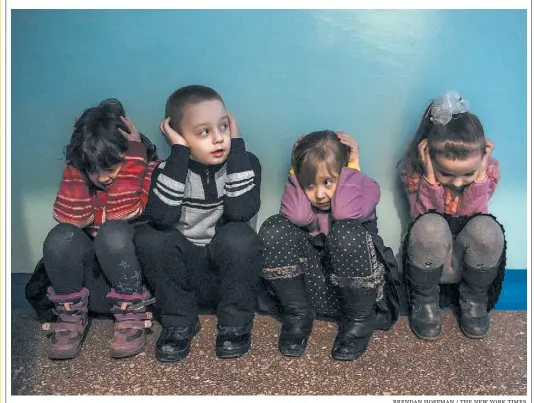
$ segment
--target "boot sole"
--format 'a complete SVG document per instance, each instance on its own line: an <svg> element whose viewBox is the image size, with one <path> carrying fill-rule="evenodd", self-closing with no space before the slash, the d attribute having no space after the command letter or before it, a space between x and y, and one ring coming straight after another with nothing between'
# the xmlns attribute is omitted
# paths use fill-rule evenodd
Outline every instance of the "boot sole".
<svg viewBox="0 0 534 403"><path fill-rule="evenodd" d="M110 350L109 355L111 358L115 358L117 359L130 357L138 354L142 351L145 345L145 343L143 343L143 345L138 349L134 351L122 352L117 352L111 351Z"/></svg>
<svg viewBox="0 0 534 403"><path fill-rule="evenodd" d="M285 349L278 345L278 349L281 354L285 356L292 357L299 357L305 354L307 348L307 344L308 340L305 341L304 346L299 349Z"/></svg>
<svg viewBox="0 0 534 403"><path fill-rule="evenodd" d="M489 332L489 329L485 334L481 335L475 335L467 333L461 325L460 324L460 329L465 336L471 339L482 339L486 337Z"/></svg>
<svg viewBox="0 0 534 403"><path fill-rule="evenodd" d="M250 342L248 345L242 347L242 348L235 350L229 352L229 351L222 350L220 349L216 350L216 357L225 359L232 358L237 358L246 355L249 351L251 346Z"/></svg>
<svg viewBox="0 0 534 403"><path fill-rule="evenodd" d="M420 339L427 341L435 341L439 340L442 336L441 332L436 336L424 336L419 334L412 328L411 327L412 332Z"/></svg>
<svg viewBox="0 0 534 403"><path fill-rule="evenodd" d="M342 354L336 355L332 355L332 357L334 360L343 361L352 361L357 359L364 355L363 354L362 352L361 354L353 355L346 355Z"/></svg>
<svg viewBox="0 0 534 403"><path fill-rule="evenodd" d="M279 349L280 353L285 356L290 357L299 357L305 354L306 350L298 351L291 351L283 350Z"/></svg>
<svg viewBox="0 0 534 403"><path fill-rule="evenodd" d="M442 336L442 329L440 329L439 333L435 336L425 336L418 333L414 328L411 323L410 321L409 324L410 328L415 335L420 339L427 341L435 341L439 340Z"/></svg>
<svg viewBox="0 0 534 403"><path fill-rule="evenodd" d="M72 353L65 355L60 354L54 355L49 354L48 357L53 360L66 360L74 358L79 355L79 354L81 351L81 347L80 347L73 353Z"/></svg>
<svg viewBox="0 0 534 403"><path fill-rule="evenodd" d="M162 353L156 352L156 357L158 361L167 363L168 362L179 362L184 360L188 355L190 351L190 350L189 346L186 350L182 351L177 354Z"/></svg>

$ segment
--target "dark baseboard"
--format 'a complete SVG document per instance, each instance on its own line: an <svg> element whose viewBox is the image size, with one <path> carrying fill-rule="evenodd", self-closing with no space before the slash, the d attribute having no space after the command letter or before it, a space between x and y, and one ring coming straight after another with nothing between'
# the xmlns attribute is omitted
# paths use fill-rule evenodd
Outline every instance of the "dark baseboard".
<svg viewBox="0 0 534 403"><path fill-rule="evenodd" d="M507 269L505 273L505 278L502 291L498 302L494 310L527 310L527 269ZM30 273L13 273L11 276L11 294L12 308L31 308L26 300L24 294L24 288L31 275ZM401 309L401 314L406 315L406 310L404 305ZM404 297L401 305L407 304Z"/></svg>

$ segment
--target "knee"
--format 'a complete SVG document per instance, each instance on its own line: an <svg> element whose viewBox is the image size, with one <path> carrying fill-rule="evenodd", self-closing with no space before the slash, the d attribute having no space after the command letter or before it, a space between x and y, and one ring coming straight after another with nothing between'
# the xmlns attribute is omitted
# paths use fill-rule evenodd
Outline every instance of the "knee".
<svg viewBox="0 0 534 403"><path fill-rule="evenodd" d="M273 240L278 240L286 238L290 239L289 238L294 226L286 217L281 214L277 214L270 217L266 220L262 224L258 234L261 239L265 244L269 244Z"/></svg>
<svg viewBox="0 0 534 403"><path fill-rule="evenodd" d="M85 234L83 230L71 224L65 223L60 223L53 228L49 233L46 238L43 245L43 251L44 255L62 255L65 253L73 253L78 250L77 245L82 245L86 242L90 247L90 242L89 237Z"/></svg>
<svg viewBox="0 0 534 403"><path fill-rule="evenodd" d="M375 247L371 237L364 227L355 220L346 220L333 223L327 238L327 247L330 257L332 272L335 276L356 278L357 277L367 277L371 275L377 264L377 259Z"/></svg>
<svg viewBox="0 0 534 403"><path fill-rule="evenodd" d="M343 252L353 252L361 247L367 240L367 231L360 223L355 220L344 220L342 221L337 221L333 223L327 237L327 242L330 252L336 254L343 254Z"/></svg>
<svg viewBox="0 0 534 403"><path fill-rule="evenodd" d="M101 227L94 241L95 250L97 254L106 251L120 251L132 244L134 233L132 226L127 221L117 220L106 221Z"/></svg>
<svg viewBox="0 0 534 403"><path fill-rule="evenodd" d="M473 218L466 224L465 229L467 235L472 243L485 252L498 251L502 251L504 244L504 234L502 229L492 216L480 215Z"/></svg>
<svg viewBox="0 0 534 403"><path fill-rule="evenodd" d="M424 251L444 260L452 243L452 235L447 221L441 216L437 214L430 213L422 216L414 223L409 234L408 245L408 253L409 255L416 251Z"/></svg>
<svg viewBox="0 0 534 403"><path fill-rule="evenodd" d="M232 253L240 251L252 251L260 247L261 243L258 235L251 226L246 223L240 222L232 222L224 225L217 230L219 239L224 249Z"/></svg>
<svg viewBox="0 0 534 403"><path fill-rule="evenodd" d="M165 244L162 239L162 233L154 228L147 224L144 224L136 229L133 240L136 250L140 257L148 255L158 255L162 249L168 248Z"/></svg>
<svg viewBox="0 0 534 403"><path fill-rule="evenodd" d="M482 215L473 218L467 223L459 237L466 247L465 262L471 265L492 265L497 263L501 256L504 248L504 234L502 229L492 216Z"/></svg>

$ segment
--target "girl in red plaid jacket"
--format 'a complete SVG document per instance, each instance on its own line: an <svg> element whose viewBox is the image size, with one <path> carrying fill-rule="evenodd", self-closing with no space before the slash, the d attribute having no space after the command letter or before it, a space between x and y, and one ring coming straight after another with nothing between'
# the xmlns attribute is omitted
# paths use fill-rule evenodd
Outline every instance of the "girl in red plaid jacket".
<svg viewBox="0 0 534 403"><path fill-rule="evenodd" d="M49 333L49 357L53 359L65 359L74 357L79 353L88 323L87 316L89 310L99 313L113 313L116 320L116 329L110 352L111 356L117 358L134 355L141 351L145 343L145 329L151 326L151 313L146 311L146 306L154 302L142 281L142 275L134 247L135 222L142 212L147 202L152 172L158 163L154 148L126 116L119 100L107 99L95 107L87 109L76 121L70 143L66 148L66 165L53 210L53 216L59 223L49 233L44 243L42 259L26 288L26 296L43 321L49 319L41 327Z"/></svg>

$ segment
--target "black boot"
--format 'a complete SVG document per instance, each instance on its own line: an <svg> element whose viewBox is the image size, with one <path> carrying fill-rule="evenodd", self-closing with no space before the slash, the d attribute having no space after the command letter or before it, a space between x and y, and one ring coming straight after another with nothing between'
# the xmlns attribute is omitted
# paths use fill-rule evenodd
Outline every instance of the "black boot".
<svg viewBox="0 0 534 403"><path fill-rule="evenodd" d="M442 271L442 267L421 269L407 262L405 269L407 270L406 274L410 287L411 297L409 321L412 330L416 336L424 340L431 341L438 340L441 334L442 318L442 313L439 306L439 282Z"/></svg>
<svg viewBox="0 0 534 403"><path fill-rule="evenodd" d="M498 267L486 268L475 268L464 265L462 275L463 277L460 286L460 305L461 309L460 328L465 335L470 338L482 338L486 336L489 330L490 322L487 306L488 298L488 288L493 281L497 273Z"/></svg>
<svg viewBox="0 0 534 403"><path fill-rule="evenodd" d="M348 361L356 359L362 356L366 350L370 340L374 331L374 324L376 313L376 304L377 292L375 288L353 287L339 287L340 300L342 309L342 317L337 336L334 342L332 353L332 359Z"/></svg>
<svg viewBox="0 0 534 403"><path fill-rule="evenodd" d="M312 331L314 322L314 314L306 292L303 274L293 278L269 280L268 282L278 297L282 310L282 325L278 345L279 350L284 356L297 357L304 354L307 346L308 339Z"/></svg>
<svg viewBox="0 0 534 403"><path fill-rule="evenodd" d="M216 341L216 356L220 358L236 358L246 354L249 351L251 343L251 337L252 323L242 326L218 326L218 333Z"/></svg>
<svg viewBox="0 0 534 403"><path fill-rule="evenodd" d="M198 317L192 326L176 327L164 327L161 332L156 344L156 358L162 362L176 362L185 359L189 353L192 340L196 334L200 331L200 323Z"/></svg>

